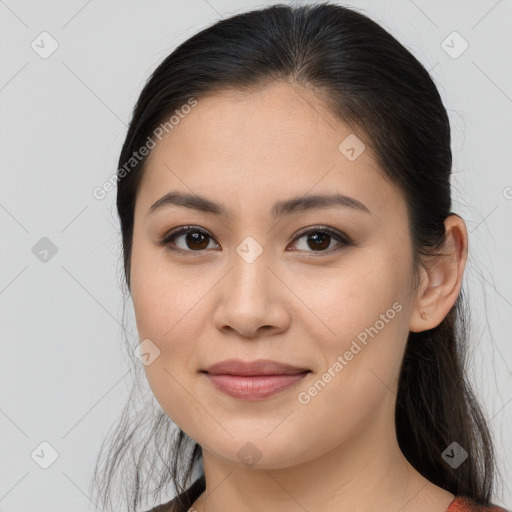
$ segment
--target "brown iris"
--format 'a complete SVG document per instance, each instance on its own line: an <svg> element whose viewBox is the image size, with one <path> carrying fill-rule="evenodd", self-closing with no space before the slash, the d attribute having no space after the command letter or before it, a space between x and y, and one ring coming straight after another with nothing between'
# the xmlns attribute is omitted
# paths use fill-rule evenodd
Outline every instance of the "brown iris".
<svg viewBox="0 0 512 512"><path fill-rule="evenodd" d="M313 234L307 236L308 246L313 250L320 250L329 247L330 241L330 235L325 233L317 232ZM311 246L310 242L314 242L315 246Z"/></svg>

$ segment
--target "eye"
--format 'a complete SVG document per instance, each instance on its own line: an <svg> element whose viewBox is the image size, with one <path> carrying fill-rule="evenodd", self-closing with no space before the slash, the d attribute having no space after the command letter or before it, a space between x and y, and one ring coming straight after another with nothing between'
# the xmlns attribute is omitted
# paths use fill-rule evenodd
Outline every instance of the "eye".
<svg viewBox="0 0 512 512"><path fill-rule="evenodd" d="M171 250L178 252L200 252L208 248L208 240L213 240L213 238L204 230L194 226L181 226L165 236L159 243L159 245L166 246ZM180 242L176 242L183 237L180 247Z"/></svg>
<svg viewBox="0 0 512 512"><path fill-rule="evenodd" d="M304 250L308 252L332 253L346 246L352 245L350 239L345 235L336 231L334 231L323 226L320 227L310 228L306 231L302 231L294 240L294 242L306 237L306 240L301 245L298 250ZM339 247L332 249L331 243L334 241L338 241ZM311 249L309 252L307 248Z"/></svg>
<svg viewBox="0 0 512 512"><path fill-rule="evenodd" d="M303 238L307 238L298 249L306 252L321 253L332 253L344 247L352 244L350 240L346 235L323 226L308 229L299 233L294 240L294 242L299 241ZM158 244L167 247L172 251L184 253L197 252L202 252L209 248L210 242L214 240L209 233L202 229L194 226L182 226L167 234ZM339 247L333 249L331 245L333 241L337 241ZM220 246L214 242L214 249Z"/></svg>

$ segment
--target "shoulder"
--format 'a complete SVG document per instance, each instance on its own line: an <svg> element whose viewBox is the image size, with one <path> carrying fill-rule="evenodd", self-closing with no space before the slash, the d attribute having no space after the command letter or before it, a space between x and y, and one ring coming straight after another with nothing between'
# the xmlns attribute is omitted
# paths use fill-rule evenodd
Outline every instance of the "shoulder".
<svg viewBox="0 0 512 512"><path fill-rule="evenodd" d="M145 511L148 512L170 512L176 508L176 498L173 498L172 500L168 502L154 507L149 510Z"/></svg>
<svg viewBox="0 0 512 512"><path fill-rule="evenodd" d="M175 497L167 503L161 504L146 511L147 512L188 512L192 504L201 494L205 489L205 477L202 475L186 490Z"/></svg>
<svg viewBox="0 0 512 512"><path fill-rule="evenodd" d="M461 496L457 496L452 502L446 512L511 512L503 508L492 504L486 505L488 506L480 505L471 499Z"/></svg>
<svg viewBox="0 0 512 512"><path fill-rule="evenodd" d="M144 512L188 512L190 505L187 501L179 501L178 496L166 503L161 504L150 509Z"/></svg>
<svg viewBox="0 0 512 512"><path fill-rule="evenodd" d="M145 512L187 512L188 508L185 504L179 501L177 497L175 497L167 503L161 504L152 508Z"/></svg>

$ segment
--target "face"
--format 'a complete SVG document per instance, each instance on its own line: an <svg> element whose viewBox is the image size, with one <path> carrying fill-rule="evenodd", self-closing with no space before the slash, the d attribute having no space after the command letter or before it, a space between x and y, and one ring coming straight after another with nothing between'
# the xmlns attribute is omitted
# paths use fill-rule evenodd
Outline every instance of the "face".
<svg viewBox="0 0 512 512"><path fill-rule="evenodd" d="M395 391L412 309L412 253L405 200L379 170L369 140L354 138L354 130L331 115L320 99L304 89L276 83L256 93L226 92L202 99L152 151L136 199L131 272L131 289L140 340L150 340L152 362L143 367L154 395L169 417L207 452L241 466L244 456L253 454L261 468L282 468L306 462L337 447L349 446L373 432L374 441L393 425ZM265 358L310 371L294 379L279 377L276 385L289 384L279 391L263 396L234 396L218 389L203 370L218 362L233 358L247 362ZM152 205L170 192L199 196L217 204L220 212L205 211L169 201L151 210ZM318 206L314 200L285 207L281 203L297 198L336 194L353 199ZM188 231L172 234L177 228L188 226Z"/></svg>

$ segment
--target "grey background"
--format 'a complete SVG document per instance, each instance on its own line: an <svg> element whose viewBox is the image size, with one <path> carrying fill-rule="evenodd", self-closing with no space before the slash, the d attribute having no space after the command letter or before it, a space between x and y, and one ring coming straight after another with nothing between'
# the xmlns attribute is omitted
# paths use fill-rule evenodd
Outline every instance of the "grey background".
<svg viewBox="0 0 512 512"><path fill-rule="evenodd" d="M122 307L120 245L114 190L98 201L91 192L113 174L131 110L147 76L176 45L219 17L278 2L211 0L129 2L117 0L30 1L0 0L0 131L2 183L0 194L0 216L2 239L0 289L2 356L0 360L0 511L24 512L37 509L41 512L92 510L88 489L93 466L102 439L117 418L131 386L128 361L122 338ZM512 1L418 0L368 1L345 3L361 9L394 34L432 73L451 117L454 161L454 210L465 218L469 233L470 255L464 281L473 305L472 377L492 424L504 484L494 502L512 506L512 348L510 330L512 312L511 235L512 205L511 139L512 75L510 67ZM36 450L44 460L52 451L39 443L48 442L59 455L53 464L45 470L30 456ZM30 44L50 49L51 39L40 40L45 30L58 42L57 51L43 59ZM464 47L455 30L470 46L455 59L444 50L458 53ZM132 344L136 343L132 315L128 315ZM49 246L46 236L58 252L39 253Z"/></svg>

